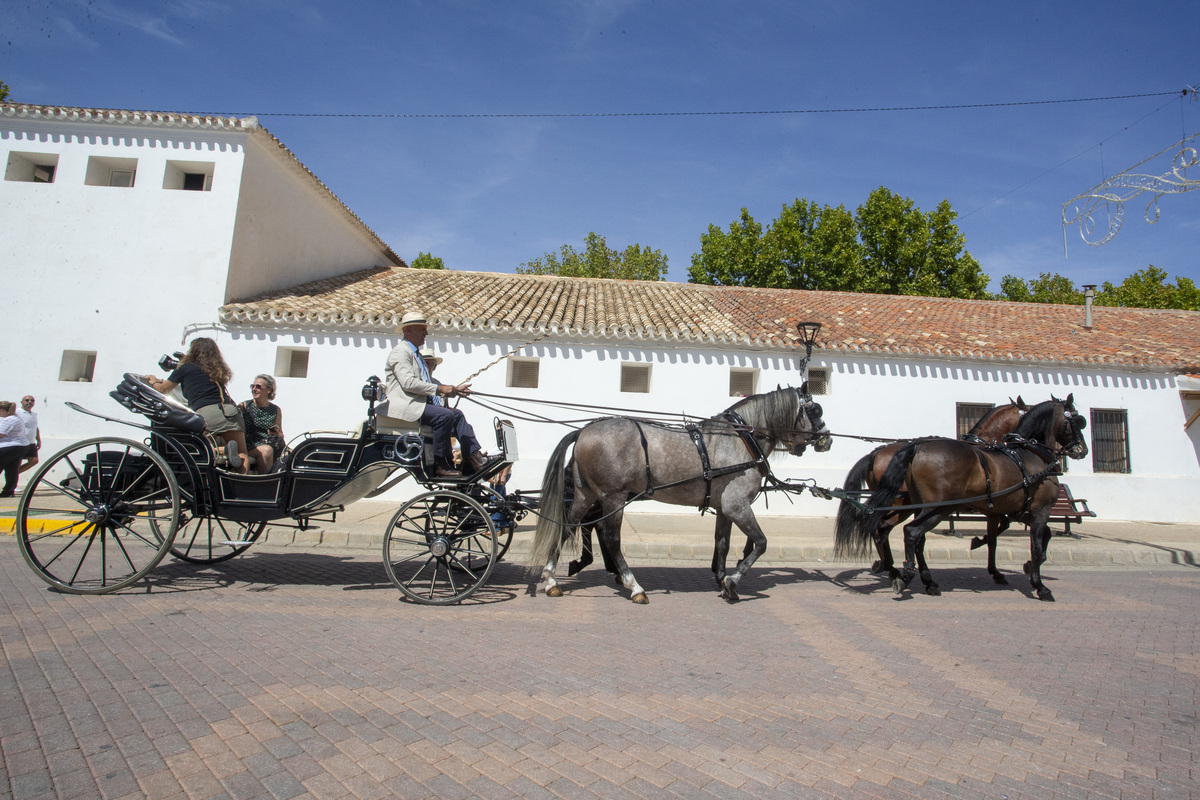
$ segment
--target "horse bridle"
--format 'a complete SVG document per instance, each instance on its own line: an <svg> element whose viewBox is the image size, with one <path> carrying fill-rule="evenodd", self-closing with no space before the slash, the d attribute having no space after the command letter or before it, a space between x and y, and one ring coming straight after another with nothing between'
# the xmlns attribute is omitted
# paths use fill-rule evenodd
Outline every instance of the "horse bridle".
<svg viewBox="0 0 1200 800"><path fill-rule="evenodd" d="M806 417L811 427L809 431L804 431L806 438L803 443L806 447L810 442L819 453L828 450L831 444L831 440L828 429L823 420L823 409L820 404L814 401L811 396L803 393L800 388L794 388L798 402L799 408L793 426L800 431L800 423L802 416Z"/></svg>

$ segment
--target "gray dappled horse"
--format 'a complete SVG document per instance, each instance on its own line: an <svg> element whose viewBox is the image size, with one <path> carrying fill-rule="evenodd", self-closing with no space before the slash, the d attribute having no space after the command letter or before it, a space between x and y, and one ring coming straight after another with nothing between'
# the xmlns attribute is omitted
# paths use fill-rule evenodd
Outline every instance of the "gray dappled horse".
<svg viewBox="0 0 1200 800"><path fill-rule="evenodd" d="M633 496L669 503L713 509L717 514L716 539L727 547L732 523L744 532L754 547L722 582L723 596L732 601L738 600L737 584L766 549L766 539L750 506L770 471L765 458L778 449L800 456L809 444L826 451L830 442L819 405L810 398L806 384L799 388L789 387L743 399L722 414L690 427L672 426L626 417L612 417L593 422L563 438L549 459L542 487L542 503L528 564L542 572L548 596L562 596L554 574L568 530L576 536L587 512L598 509L597 531L602 545L614 560L620 580L637 604L649 601L621 554L620 539L623 510ZM564 499L568 475L574 492L568 509ZM567 453L573 444L575 449L568 464Z"/></svg>

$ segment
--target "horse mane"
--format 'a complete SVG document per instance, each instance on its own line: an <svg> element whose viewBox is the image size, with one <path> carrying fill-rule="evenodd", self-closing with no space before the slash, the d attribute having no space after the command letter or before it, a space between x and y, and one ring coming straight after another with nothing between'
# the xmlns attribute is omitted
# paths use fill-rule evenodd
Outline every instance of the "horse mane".
<svg viewBox="0 0 1200 800"><path fill-rule="evenodd" d="M1055 421L1058 410L1064 406L1061 400L1053 399L1036 404L1029 408L1017 426L1015 433L1025 439L1040 441L1045 443L1052 439L1053 433L1052 426Z"/></svg>
<svg viewBox="0 0 1200 800"><path fill-rule="evenodd" d="M797 394L795 388L787 387L763 394L752 395L744 398L727 409L724 413L736 412L750 427L762 430L772 430L791 429L794 425L795 416L798 411L797 404Z"/></svg>

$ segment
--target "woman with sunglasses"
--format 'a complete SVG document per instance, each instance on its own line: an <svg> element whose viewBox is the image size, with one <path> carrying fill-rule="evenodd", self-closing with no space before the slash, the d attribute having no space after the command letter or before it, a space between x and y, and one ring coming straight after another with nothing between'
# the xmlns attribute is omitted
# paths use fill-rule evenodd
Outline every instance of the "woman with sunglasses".
<svg viewBox="0 0 1200 800"><path fill-rule="evenodd" d="M247 445L257 474L267 474L286 446L282 430L282 410L272 402L276 395L276 381L269 375L259 374L251 384L252 399L239 404L245 425Z"/></svg>

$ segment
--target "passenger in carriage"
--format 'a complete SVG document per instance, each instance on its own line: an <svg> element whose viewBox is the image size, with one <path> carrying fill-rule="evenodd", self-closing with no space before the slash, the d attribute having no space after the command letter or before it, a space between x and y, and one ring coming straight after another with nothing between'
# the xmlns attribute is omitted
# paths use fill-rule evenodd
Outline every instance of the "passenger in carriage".
<svg viewBox="0 0 1200 800"><path fill-rule="evenodd" d="M176 386L180 386L187 404L204 419L206 431L224 440L231 469L243 474L248 471L247 448L241 411L230 397L226 386L232 376L232 372L224 360L215 341L204 336L194 340L174 371L165 380L145 375L147 383L164 394L169 394Z"/></svg>
<svg viewBox="0 0 1200 800"><path fill-rule="evenodd" d="M239 404L243 419L246 442L257 474L267 474L286 446L282 428L282 410L271 401L276 397L276 381L269 375L259 374L251 384L252 398Z"/></svg>
<svg viewBox="0 0 1200 800"><path fill-rule="evenodd" d="M478 473L494 462L484 452L462 411L444 405L444 399L471 394L469 383L458 386L433 381L429 368L420 353L428 332L427 318L420 312L408 312L402 317L400 329L403 339L390 353L386 367L386 407L379 413L411 422L419 421L432 427L436 476L441 477L460 477L462 472L454 468L451 437L457 438L463 451L463 465Z"/></svg>

